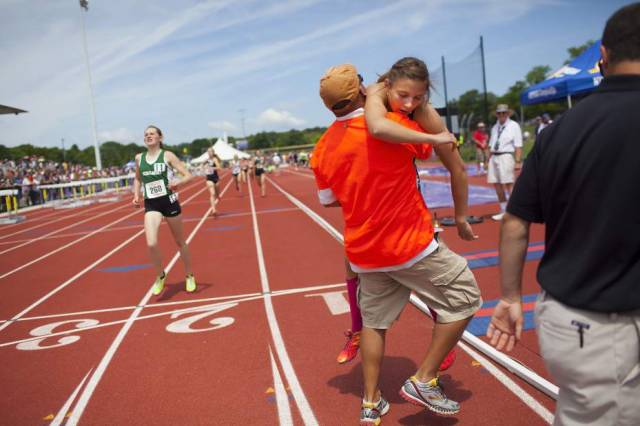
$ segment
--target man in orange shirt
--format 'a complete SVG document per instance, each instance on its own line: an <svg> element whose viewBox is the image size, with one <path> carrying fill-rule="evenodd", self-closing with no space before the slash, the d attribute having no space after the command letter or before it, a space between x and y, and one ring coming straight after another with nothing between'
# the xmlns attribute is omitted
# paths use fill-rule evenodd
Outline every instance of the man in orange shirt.
<svg viewBox="0 0 640 426"><path fill-rule="evenodd" d="M379 371L383 355L386 330L398 318L412 291L437 312L437 319L430 347L416 374L406 381L400 392L406 400L441 414L456 414L460 404L447 398L439 385L437 371L440 363L457 342L469 321L482 304L479 289L465 259L449 250L435 239L431 215L417 187L414 158L427 159L433 150L430 145L394 144L375 139L368 134L364 117L364 88L355 68L349 64L328 69L320 83L320 94L326 106L336 115L337 119L316 144L311 163L316 179L321 203L326 206L341 206L345 222L345 250L352 268L360 274L359 303L363 315L362 350L364 393L360 423L378 425L389 407L378 389ZM455 168L461 160L458 153L446 145L436 150L446 167ZM412 130L423 132L418 124L403 114L389 113L388 118ZM452 185L466 185L466 181L458 181Z"/></svg>

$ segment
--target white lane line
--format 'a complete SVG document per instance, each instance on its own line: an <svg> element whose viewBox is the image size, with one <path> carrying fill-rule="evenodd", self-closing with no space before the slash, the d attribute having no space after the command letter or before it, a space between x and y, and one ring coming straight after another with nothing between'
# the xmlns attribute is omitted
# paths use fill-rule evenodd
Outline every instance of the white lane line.
<svg viewBox="0 0 640 426"><path fill-rule="evenodd" d="M4 254L25 246L33 243L65 230L69 229L81 224L115 212L127 206L128 205L124 204L122 206L106 211L95 216L92 216L78 222L75 222L67 226L50 232L46 234L27 241L13 247L0 251L0 255Z"/></svg>
<svg viewBox="0 0 640 426"><path fill-rule="evenodd" d="M4 330L11 324L33 309L70 284L103 261L124 247L145 231L142 229L106 254L94 262L65 282L56 288L54 289L22 311L0 326L0 331ZM197 192L185 201L185 205L193 198L200 194L202 192L206 190L206 187Z"/></svg>
<svg viewBox="0 0 640 426"><path fill-rule="evenodd" d="M78 243L108 228L113 225L123 221L128 218L141 212L145 210L141 207L135 211L92 232L78 239L72 241L48 253L30 261L10 271L0 275L0 280L15 273L42 260L47 258L52 255ZM204 190L200 190L198 193L202 192ZM127 205L120 207L121 208Z"/></svg>
<svg viewBox="0 0 640 426"><path fill-rule="evenodd" d="M237 305L241 303L263 299L266 295L260 293L256 293L234 298L211 298L213 299L224 300L218 303L194 306L175 310L165 311L159 313L136 317L136 321L147 319L156 318L168 315L189 313L190 312L197 312L201 311L203 307L212 308L228 305L232 303ZM42 339L63 336L70 334L76 334L95 329L126 323L129 320L116 320L105 323L101 323L79 329L74 329L46 334L41 334L37 336L1 343L0 348L16 345ZM126 310L133 310L139 308L145 308L156 307L152 304L147 305L135 306ZM287 293L273 293L269 296L275 297L295 294L291 291ZM193 302L187 301L167 303L167 305L184 304L188 304ZM308 289L296 289L295 293L301 293L311 291ZM344 287L345 283L333 285L326 287ZM206 301L206 299L200 299L200 301Z"/></svg>
<svg viewBox="0 0 640 426"><path fill-rule="evenodd" d="M68 426L76 425L84 412L89 401L112 359L129 330L142 310L142 306L146 305L152 294L152 287L150 287L145 295L138 304L138 306L127 320L107 351L91 377L87 385L80 396L71 416L66 424ZM211 211L211 206L206 211L204 215L186 240L186 244L189 244L206 219L208 218ZM176 262L180 255L179 249L165 269L166 273L170 271ZM221 197L228 188L231 182L231 179L221 193Z"/></svg>
<svg viewBox="0 0 640 426"><path fill-rule="evenodd" d="M487 359L461 341L457 344L474 359L476 360L501 383L512 392L517 395L520 399L545 421L549 424L552 424L554 419L554 415L522 388Z"/></svg>
<svg viewBox="0 0 640 426"><path fill-rule="evenodd" d="M87 209L82 211L77 212L73 214L64 216L62 212L55 212L51 213L51 215L59 213L62 217L43 223L16 231L8 234L4 234L0 236L0 240L7 238L11 236L29 231L35 229L66 219L80 215L86 214L88 212L104 207L104 205L99 205ZM37 220L42 218L36 218ZM32 220L28 218L27 220Z"/></svg>
<svg viewBox="0 0 640 426"><path fill-rule="evenodd" d="M330 224L327 221L306 205L290 194L283 189L271 179L267 177L267 178L275 188L279 190L283 195L315 221L318 224L324 229L334 238L341 243L344 244L344 239L341 233Z"/></svg>
<svg viewBox="0 0 640 426"><path fill-rule="evenodd" d="M292 174L309 178L314 179L315 179L314 175L313 174L297 172L298 171L286 170L288 173Z"/></svg>
<svg viewBox="0 0 640 426"><path fill-rule="evenodd" d="M282 209L257 211L257 215L281 213L286 212L297 211L300 209L294 208L284 208ZM80 232L57 235L45 238L43 239L55 239L78 236L85 235L93 231L84 231ZM138 225L131 225L116 227L101 231L103 233L138 228L144 225L142 222ZM217 216L217 220L222 220L233 217L247 216L251 215L251 212L226 214L223 212ZM30 239L24 239L20 240L15 240L3 242L0 242L0 245L14 244L32 240ZM195 222L199 220L199 218L189 218L183 219L183 223ZM210 201L205 201L203 203L207 203Z"/></svg>
<svg viewBox="0 0 640 426"><path fill-rule="evenodd" d="M105 328L121 324L127 324L130 322L136 322L148 319L158 318L170 315L201 312L207 309L212 309L223 306L236 305L242 302L261 300L264 296L261 294L252 297L248 297L231 301L226 301L212 304L195 306L146 315L139 315L134 318L130 317L126 319L112 321L104 323L100 323L93 325L77 329L73 329L30 337L18 340L7 342L0 344L0 348L22 344L38 340L63 336L70 334L76 335L80 333L101 328ZM134 310L141 310L145 306L137 306Z"/></svg>
<svg viewBox="0 0 640 426"><path fill-rule="evenodd" d="M70 408L78 393L84 384L89 375L93 369L90 369L88 373L84 377L80 383L76 388L56 415L52 421L49 426L57 426L61 425L64 421L65 417L69 411Z"/></svg>
<svg viewBox="0 0 640 426"><path fill-rule="evenodd" d="M277 355L282 366L284 373L305 425L310 425L317 426L318 422L306 398L296 375L294 369L287 352L280 330L272 303L268 278L265 265L257 219L252 190L252 185L248 184L252 217L256 246L260 276L264 298L264 304L269 326L272 336Z"/></svg>
<svg viewBox="0 0 640 426"><path fill-rule="evenodd" d="M327 222L316 213L294 197L286 192L279 186L272 181L272 184L290 200L296 205L298 206L318 224L337 240L343 242L343 236ZM510 390L538 414L545 419L546 415L544 411L538 411L524 399L532 399L534 398L518 387L518 389L507 387ZM463 345L463 343L459 341L458 345ZM522 392L523 392L527 395L523 396ZM491 372L492 370L486 369ZM538 375L532 372L532 374ZM505 383L501 381L501 383Z"/></svg>
<svg viewBox="0 0 640 426"><path fill-rule="evenodd" d="M22 317L15 320L0 320L0 324L11 321L20 322L47 319L53 319L65 317L80 316L84 316L92 314L106 313L132 310L139 306L125 306L123 307L117 307L75 312L46 315L30 317ZM170 302L153 303L143 306L143 308L151 308L171 306L185 304L192 304L209 302L214 301L224 301L233 302L237 299L258 296L262 297L262 293L249 293L218 297L204 298ZM274 296L287 295L327 289L331 289L339 287L344 287L346 283L333 284L274 291L270 294Z"/></svg>
<svg viewBox="0 0 640 426"><path fill-rule="evenodd" d="M272 372L274 379L274 388L279 418L280 422L279 423L280 426L286 426L293 425L292 415L287 393L282 381L282 379L275 361L271 347L269 347L269 352L271 363Z"/></svg>

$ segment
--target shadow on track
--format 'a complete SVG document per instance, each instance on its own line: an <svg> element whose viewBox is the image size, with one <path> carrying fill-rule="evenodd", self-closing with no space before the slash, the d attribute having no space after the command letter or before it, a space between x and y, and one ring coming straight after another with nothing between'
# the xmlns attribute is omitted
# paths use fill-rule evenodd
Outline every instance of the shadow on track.
<svg viewBox="0 0 640 426"><path fill-rule="evenodd" d="M179 282L175 283L166 284L162 294L157 297L153 302L162 302L171 300L174 296L180 293L186 293L184 280ZM198 294L213 286L213 284L207 283L203 283L197 282L197 286L196 290L192 293L188 293L193 295Z"/></svg>

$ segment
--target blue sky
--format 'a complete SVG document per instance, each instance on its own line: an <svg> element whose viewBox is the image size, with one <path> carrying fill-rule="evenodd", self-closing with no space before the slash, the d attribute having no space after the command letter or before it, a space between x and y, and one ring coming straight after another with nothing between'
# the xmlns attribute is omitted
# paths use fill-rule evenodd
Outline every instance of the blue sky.
<svg viewBox="0 0 640 426"><path fill-rule="evenodd" d="M481 76L473 61L454 65L478 48L480 34L484 36L488 90L500 95L535 65L548 65L556 70L567 57L566 49L600 37L607 18L627 1L495 0L367 0L233 0L199 1L193 0L103 1L89 0L89 12L84 14L96 109L98 139L142 143L143 130L150 123L162 128L167 144L187 142L199 137L218 137L225 131L232 136L242 137L242 116L246 135L260 131L325 126L333 119L318 97L318 79L329 66L347 62L355 64L369 83L403 56L416 56L424 60L432 71L438 70L443 55L451 69L450 97L468 88L481 88ZM0 116L0 145L15 146L26 142L40 146L60 146L63 137L67 147L74 143L83 148L93 144L87 72L82 41L81 13L77 0L0 0L0 88L0 103L28 110L28 114Z"/></svg>

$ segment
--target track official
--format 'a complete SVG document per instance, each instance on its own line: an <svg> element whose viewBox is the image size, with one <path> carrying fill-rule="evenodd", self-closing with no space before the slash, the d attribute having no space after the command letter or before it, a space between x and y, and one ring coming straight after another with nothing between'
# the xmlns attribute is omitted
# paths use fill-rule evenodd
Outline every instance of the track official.
<svg viewBox="0 0 640 426"><path fill-rule="evenodd" d="M510 350L520 337L522 326L521 285L523 265L528 244L530 222L546 223L545 253L539 265L537 277L543 290L536 306L536 325L542 354L548 369L560 389L554 425L640 425L640 232L640 10L640 3L634 3L617 11L607 22L602 39L600 67L605 78L598 89L542 132L526 161L511 198L502 224L500 250L502 297L494 312L488 332L492 345Z"/></svg>

